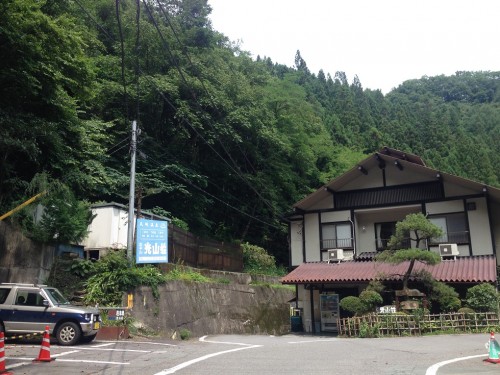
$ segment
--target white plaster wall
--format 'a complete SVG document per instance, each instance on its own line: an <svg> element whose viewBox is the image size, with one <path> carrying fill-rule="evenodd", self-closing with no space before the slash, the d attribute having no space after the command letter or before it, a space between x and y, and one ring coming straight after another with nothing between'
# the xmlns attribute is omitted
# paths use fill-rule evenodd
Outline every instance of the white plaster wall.
<svg viewBox="0 0 500 375"><path fill-rule="evenodd" d="M291 231L290 235L291 245L291 265L293 266L300 265L303 261L303 240L302 242L303 234L303 221L295 221L290 224Z"/></svg>
<svg viewBox="0 0 500 375"><path fill-rule="evenodd" d="M426 204L426 208L427 214L431 215L444 213L463 212L464 208L463 201L461 200L454 200L452 201L435 202Z"/></svg>
<svg viewBox="0 0 500 375"><path fill-rule="evenodd" d="M319 229L318 214L314 213L315 214L306 214L304 217L305 224L304 227L306 239L306 262L320 261L320 242Z"/></svg>
<svg viewBox="0 0 500 375"><path fill-rule="evenodd" d="M491 240L490 227L488 216L486 200L485 198L469 199L468 202L476 202L476 210L467 212L469 220L469 225L472 251L474 255L486 255L493 254L493 248Z"/></svg>
<svg viewBox="0 0 500 375"><path fill-rule="evenodd" d="M497 253L500 251L500 215L493 215L492 219L492 223L494 236L495 245ZM495 204L497 203L490 202L490 208L491 212L500 212L500 204ZM497 256L497 264L500 265L500 257Z"/></svg>
<svg viewBox="0 0 500 375"><path fill-rule="evenodd" d="M113 206L109 206L105 207L98 207L91 210L96 216L89 227L89 235L81 244L86 248L92 249L109 248L126 248L127 244L128 228L128 212Z"/></svg>
<svg viewBox="0 0 500 375"><path fill-rule="evenodd" d="M413 170L414 171L409 172L406 168L401 171L393 164L387 164L386 169L386 184L389 186L409 184L425 182L436 180L432 177L430 178L428 174L423 174Z"/></svg>
<svg viewBox="0 0 500 375"><path fill-rule="evenodd" d="M347 211L326 212L322 212L321 215L321 222L323 223L336 222L344 222L349 220L350 218L350 211L346 210Z"/></svg>
<svg viewBox="0 0 500 375"><path fill-rule="evenodd" d="M303 303L302 320L305 332L310 333L312 332L312 325L310 291L305 289L303 285L299 285L298 290L298 299L304 302ZM320 322L320 318L319 291L314 289L313 294L314 314L314 318L316 325ZM319 333L319 330L316 330L316 333Z"/></svg>
<svg viewBox="0 0 500 375"><path fill-rule="evenodd" d="M333 208L333 197L329 192L328 196L311 205L308 209L312 210L317 209L326 209Z"/></svg>
<svg viewBox="0 0 500 375"><path fill-rule="evenodd" d="M374 188L383 186L383 175L380 169L376 168L369 171L368 175L365 175L360 172L358 177L355 178L340 188L339 191L343 191L361 189Z"/></svg>
<svg viewBox="0 0 500 375"><path fill-rule="evenodd" d="M467 195L478 194L478 191L461 186L453 184L447 183L445 181L444 186L445 196L447 197L462 196Z"/></svg>

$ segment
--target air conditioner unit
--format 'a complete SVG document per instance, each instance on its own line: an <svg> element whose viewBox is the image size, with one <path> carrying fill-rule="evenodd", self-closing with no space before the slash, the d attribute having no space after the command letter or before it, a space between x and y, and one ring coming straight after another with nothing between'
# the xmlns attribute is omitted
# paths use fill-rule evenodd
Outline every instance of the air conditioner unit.
<svg viewBox="0 0 500 375"><path fill-rule="evenodd" d="M449 256L458 256L459 254L457 244L439 244L439 252L442 257Z"/></svg>
<svg viewBox="0 0 500 375"><path fill-rule="evenodd" d="M328 252L328 262L335 261L340 261L344 259L343 249L329 249Z"/></svg>

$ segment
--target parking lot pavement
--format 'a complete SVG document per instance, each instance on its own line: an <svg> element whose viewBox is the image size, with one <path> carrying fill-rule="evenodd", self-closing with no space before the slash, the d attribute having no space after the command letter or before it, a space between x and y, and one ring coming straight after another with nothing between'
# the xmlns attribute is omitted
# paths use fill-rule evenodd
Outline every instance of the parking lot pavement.
<svg viewBox="0 0 500 375"><path fill-rule="evenodd" d="M91 343L72 346L66 346L50 345L50 361L34 361L41 352L41 343L31 342L7 343L4 348L5 362L5 370L15 373L44 375L81 374L118 374L137 373L138 369L148 367L145 363L155 367L155 362L160 361L157 365L159 369L164 365L164 361L159 359L165 358L165 354L177 347L176 343L169 342L131 341L132 340L114 342L96 341Z"/></svg>
<svg viewBox="0 0 500 375"><path fill-rule="evenodd" d="M447 375L500 374L500 365L483 362L486 357L484 344L487 339L480 334L404 337L368 339L353 339L325 337L311 337L288 335L279 337L255 335L220 335L186 341L176 341L159 339L154 341L140 340L100 341L67 347L50 344L50 362L33 362L41 350L40 340L29 342L7 342L5 346L6 369L16 374L59 375L75 374L86 375L124 375L209 374L230 375L237 373L260 375L266 374L281 375L293 373L316 374L392 374Z"/></svg>

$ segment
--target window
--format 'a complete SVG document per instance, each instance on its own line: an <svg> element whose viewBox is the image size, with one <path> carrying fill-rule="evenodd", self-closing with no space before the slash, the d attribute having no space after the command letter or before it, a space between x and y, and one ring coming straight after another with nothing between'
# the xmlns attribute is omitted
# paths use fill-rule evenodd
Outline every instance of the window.
<svg viewBox="0 0 500 375"><path fill-rule="evenodd" d="M1 288L0 291L0 304L3 304L7 298L11 289L9 288Z"/></svg>
<svg viewBox="0 0 500 375"><path fill-rule="evenodd" d="M465 244L469 243L469 237L467 229L467 225L465 213L452 213L454 214L433 215L428 217L431 222L441 228L443 232L442 236L438 238L433 238L430 242L434 244L445 243L450 243Z"/></svg>
<svg viewBox="0 0 500 375"><path fill-rule="evenodd" d="M376 223L375 226L376 241L377 247L377 251L384 250L388 248L388 243L391 237L395 232L396 222L387 222L383 223Z"/></svg>
<svg viewBox="0 0 500 375"><path fill-rule="evenodd" d="M396 222L384 222L382 223L376 223L375 225L376 245L377 251L382 251L388 249L388 245L389 241L396 231ZM404 240L402 244L401 243L401 248L411 248L411 242L408 234L408 238Z"/></svg>
<svg viewBox="0 0 500 375"><path fill-rule="evenodd" d="M353 248L353 241L351 233L351 223L329 223L322 225L322 234L321 249L341 248L342 249L349 248Z"/></svg>

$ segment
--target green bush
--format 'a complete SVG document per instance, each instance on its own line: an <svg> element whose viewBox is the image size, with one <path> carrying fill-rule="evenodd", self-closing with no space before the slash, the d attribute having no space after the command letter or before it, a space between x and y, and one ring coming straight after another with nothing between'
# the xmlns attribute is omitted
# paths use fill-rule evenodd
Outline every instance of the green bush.
<svg viewBox="0 0 500 375"><path fill-rule="evenodd" d="M381 281L377 280L373 280L371 281L370 281L366 289L364 290L370 291L374 291L380 294L385 288L384 284Z"/></svg>
<svg viewBox="0 0 500 375"><path fill-rule="evenodd" d="M444 283L433 280L431 284L431 289L432 287L430 298L433 301L438 303L441 311L444 312L451 312L456 311L461 308L461 300L459 299L459 295L454 289L454 288Z"/></svg>
<svg viewBox="0 0 500 375"><path fill-rule="evenodd" d="M187 329L184 328L180 330L180 336L181 340L188 340L191 336L191 332Z"/></svg>
<svg viewBox="0 0 500 375"><path fill-rule="evenodd" d="M466 295L466 302L469 307L477 312L496 312L498 309L498 297L496 288L492 285L487 283L483 283L475 286L468 289Z"/></svg>
<svg viewBox="0 0 500 375"><path fill-rule="evenodd" d="M383 299L381 295L377 292L373 290L365 290L363 291L362 291L359 297L361 301L365 307L365 312L369 312L374 310L376 306L381 304L383 303Z"/></svg>
<svg viewBox="0 0 500 375"><path fill-rule="evenodd" d="M89 304L97 304L107 306L121 306L123 293L142 285L150 286L154 297L159 298L158 285L166 281L165 277L156 267L149 265L138 267L127 260L125 252L121 251L113 251L108 254L95 263L95 274L87 279L86 286L87 295L85 297L85 302Z"/></svg>
<svg viewBox="0 0 500 375"><path fill-rule="evenodd" d="M244 272L255 274L259 274L275 276L282 276L286 274L286 270L282 267L277 267L274 256L270 255L266 250L256 245L252 245L247 242L242 244L243 254Z"/></svg>
<svg viewBox="0 0 500 375"><path fill-rule="evenodd" d="M354 315L359 315L363 313L365 309L365 306L359 297L353 296L348 296L346 297L341 299L339 304L342 309Z"/></svg>
<svg viewBox="0 0 500 375"><path fill-rule="evenodd" d="M374 311L375 307L383 303L383 299L379 293L373 290L364 290L359 297L350 296L343 298L340 302L340 306L342 309L355 315L362 315Z"/></svg>
<svg viewBox="0 0 500 375"><path fill-rule="evenodd" d="M457 310L458 313L462 313L467 315L472 314L473 314L476 312L472 309L467 307L463 307Z"/></svg>

